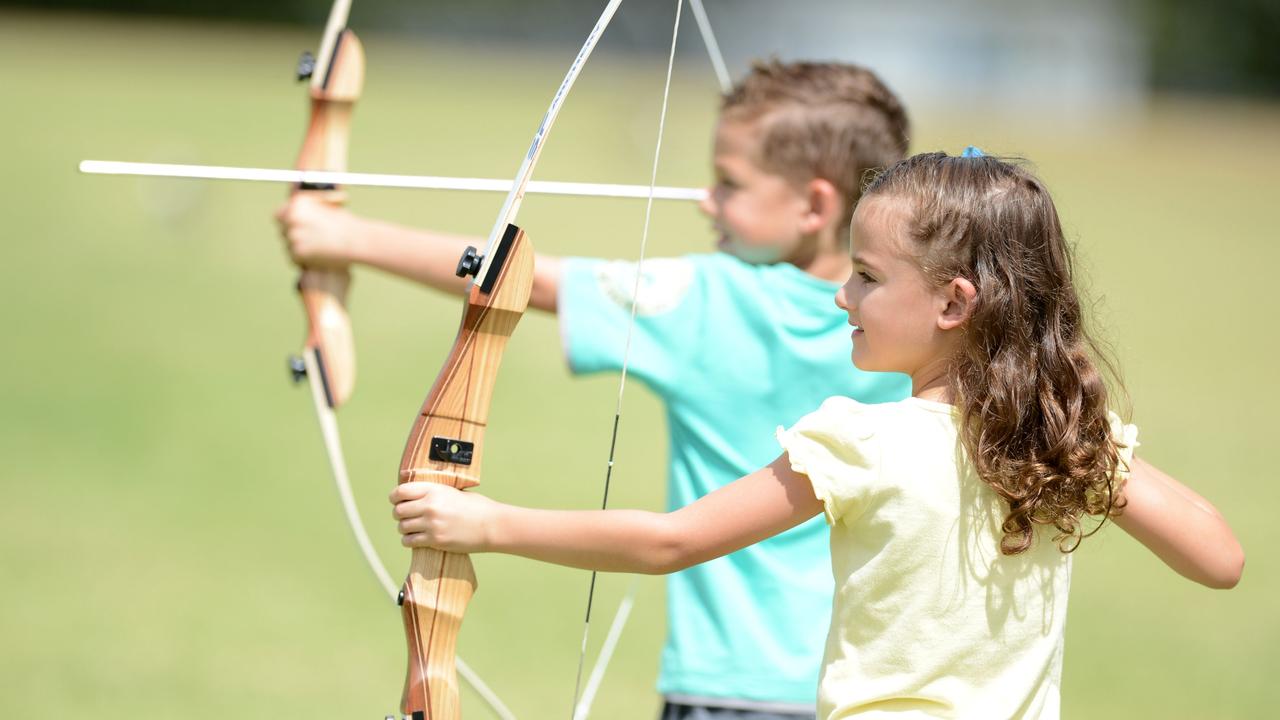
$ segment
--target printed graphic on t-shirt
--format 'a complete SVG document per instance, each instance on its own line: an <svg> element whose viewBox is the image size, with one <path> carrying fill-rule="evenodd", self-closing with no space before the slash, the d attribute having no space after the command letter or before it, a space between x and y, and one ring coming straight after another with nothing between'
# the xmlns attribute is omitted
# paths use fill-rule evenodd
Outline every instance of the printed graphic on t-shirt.
<svg viewBox="0 0 1280 720"><path fill-rule="evenodd" d="M599 264L595 271L596 280L603 295L619 306L630 310L632 294L636 294L636 315L649 316L658 315L673 310L681 304L691 285L694 277L694 266L689 260L680 258L645 260L638 286L636 280L638 263L620 260Z"/></svg>

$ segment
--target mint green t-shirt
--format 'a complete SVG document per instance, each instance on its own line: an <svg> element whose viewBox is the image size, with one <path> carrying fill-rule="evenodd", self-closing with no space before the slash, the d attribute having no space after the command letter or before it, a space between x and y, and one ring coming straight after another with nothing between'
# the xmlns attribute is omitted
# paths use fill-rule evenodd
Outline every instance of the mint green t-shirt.
<svg viewBox="0 0 1280 720"><path fill-rule="evenodd" d="M835 284L815 278L788 264L756 266L721 253L645 261L627 370L663 399L670 436L669 507L675 509L768 464L780 454L773 434L779 425L789 426L833 395L844 395L868 404L899 400L909 395L910 381L904 375L861 372L852 365L848 316L834 305ZM732 554L668 576L668 631L658 687L668 699L701 704L803 711L813 709L833 594L828 529L819 517L792 530ZM636 272L636 263L569 258L563 264L557 308L565 354L573 373L621 370Z"/></svg>

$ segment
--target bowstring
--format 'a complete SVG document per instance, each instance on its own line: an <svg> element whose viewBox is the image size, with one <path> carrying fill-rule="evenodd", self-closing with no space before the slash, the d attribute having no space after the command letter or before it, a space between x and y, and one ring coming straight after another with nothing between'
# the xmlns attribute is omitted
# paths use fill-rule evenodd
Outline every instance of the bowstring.
<svg viewBox="0 0 1280 720"><path fill-rule="evenodd" d="M643 268L651 224L653 203L653 190L657 185L657 177L665 129L678 35L684 0L676 0L676 9L666 73L651 172L650 191L646 204L645 217L641 236L639 256L635 270L629 319L626 336L606 471L601 509L607 509L612 473L615 466L616 449L629 363L629 358L637 314L638 296L643 275ZM590 579L582 640L576 677L571 716L572 720L585 720L590 710L590 701L580 705L580 699L589 700L594 699L594 684L590 696L582 697L582 675L589 637L592 607L598 572L592 571ZM614 627L617 631L610 633L614 641L621 628L615 616ZM630 605L624 599L624 603L629 613ZM593 672L593 680L599 680Z"/></svg>

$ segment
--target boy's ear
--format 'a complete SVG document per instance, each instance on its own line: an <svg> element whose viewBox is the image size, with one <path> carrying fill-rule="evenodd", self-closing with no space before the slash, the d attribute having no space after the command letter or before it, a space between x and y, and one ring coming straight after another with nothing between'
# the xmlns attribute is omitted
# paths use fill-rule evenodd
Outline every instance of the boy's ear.
<svg viewBox="0 0 1280 720"><path fill-rule="evenodd" d="M808 203L808 209L801 222L801 231L810 234L815 233L823 228L839 221L842 216L843 202L839 191L830 181L820 178L814 178L807 183L805 187Z"/></svg>
<svg viewBox="0 0 1280 720"><path fill-rule="evenodd" d="M968 279L958 277L952 279L942 290L941 294L944 305L938 319L938 327L943 330L949 330L963 325L972 315L976 307L977 291L974 285Z"/></svg>

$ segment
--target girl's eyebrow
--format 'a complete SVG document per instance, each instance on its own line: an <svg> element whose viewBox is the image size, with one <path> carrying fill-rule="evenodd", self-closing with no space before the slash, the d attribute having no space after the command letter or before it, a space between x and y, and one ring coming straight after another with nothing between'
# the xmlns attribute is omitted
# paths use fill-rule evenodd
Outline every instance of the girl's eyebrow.
<svg viewBox="0 0 1280 720"><path fill-rule="evenodd" d="M852 260L856 265L860 265L873 270L877 269L875 265L867 261L866 258L859 253L853 256Z"/></svg>

